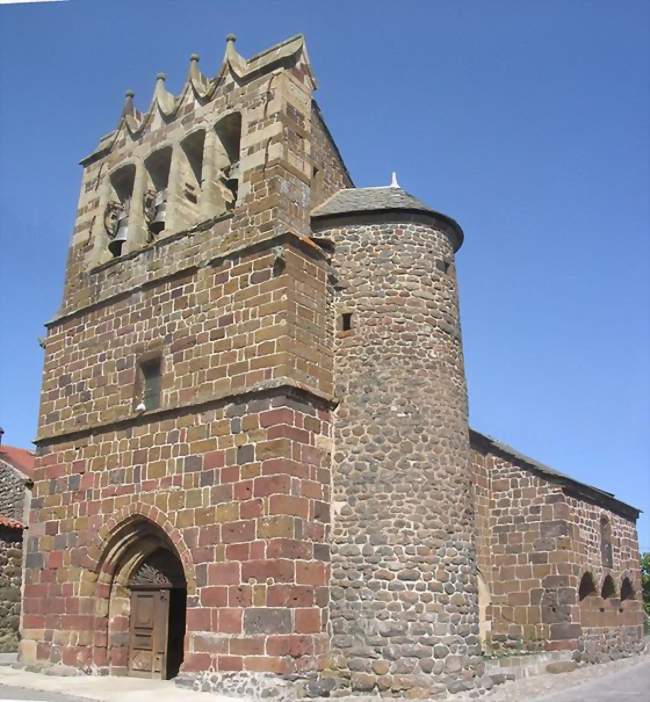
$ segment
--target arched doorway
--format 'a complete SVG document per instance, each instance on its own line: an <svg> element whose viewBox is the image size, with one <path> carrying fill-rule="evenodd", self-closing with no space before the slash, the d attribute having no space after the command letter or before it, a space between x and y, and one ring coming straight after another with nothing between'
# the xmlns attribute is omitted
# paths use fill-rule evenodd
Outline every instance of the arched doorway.
<svg viewBox="0 0 650 702"><path fill-rule="evenodd" d="M106 538L98 564L96 599L97 624L106 626L106 660L111 674L166 679L175 677L183 661L186 615L187 583L182 562L175 546L164 529L144 516L137 514L126 519L115 527Z"/></svg>
<svg viewBox="0 0 650 702"><path fill-rule="evenodd" d="M176 676L183 660L186 608L186 585L181 565L177 557L168 550L160 548L141 561L134 570L129 582L130 598L128 669L129 675L168 679Z"/></svg>

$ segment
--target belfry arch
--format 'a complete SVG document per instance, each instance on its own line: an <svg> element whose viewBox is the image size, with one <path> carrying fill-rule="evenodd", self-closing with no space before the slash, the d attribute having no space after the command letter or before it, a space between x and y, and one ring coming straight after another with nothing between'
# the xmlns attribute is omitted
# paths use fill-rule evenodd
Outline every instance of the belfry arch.
<svg viewBox="0 0 650 702"><path fill-rule="evenodd" d="M182 561L177 549L167 533L159 525L142 515L134 514L115 526L105 540L98 564L95 610L98 627L106 631L104 660L112 674L168 679L176 676L183 661L186 613L187 583Z"/></svg>

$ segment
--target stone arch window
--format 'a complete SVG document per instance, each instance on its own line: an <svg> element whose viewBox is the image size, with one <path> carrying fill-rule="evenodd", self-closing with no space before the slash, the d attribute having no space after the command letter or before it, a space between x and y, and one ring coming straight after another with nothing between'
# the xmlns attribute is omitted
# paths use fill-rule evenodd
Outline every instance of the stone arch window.
<svg viewBox="0 0 650 702"><path fill-rule="evenodd" d="M129 237L129 220L131 212L131 203L135 179L135 164L126 164L112 173L109 179L110 192L104 215L104 228L109 240L108 249L114 258L122 255L124 246Z"/></svg>
<svg viewBox="0 0 650 702"><path fill-rule="evenodd" d="M607 575L604 580L601 591L601 597L604 599L608 599L612 598L616 596L616 591L614 582L611 576Z"/></svg>
<svg viewBox="0 0 650 702"><path fill-rule="evenodd" d="M601 555L602 565L607 568L613 568L613 557L612 540L611 525L610 521L606 516L602 516L600 521Z"/></svg>
<svg viewBox="0 0 650 702"><path fill-rule="evenodd" d="M586 572L582 577L580 583L578 592L580 601L585 600L586 598L597 594L597 593L593 577L590 572Z"/></svg>
<svg viewBox="0 0 650 702"><path fill-rule="evenodd" d="M143 205L145 219L149 231L153 236L157 235L167 227L168 203L168 187L172 153L172 148L168 146L153 153L146 159L145 166L147 177L147 183L145 189Z"/></svg>
<svg viewBox="0 0 650 702"><path fill-rule="evenodd" d="M622 601L627 600L635 600L635 594L633 586L629 578L627 576L623 578L621 586L620 598Z"/></svg>
<svg viewBox="0 0 650 702"><path fill-rule="evenodd" d="M178 168L175 172L179 182L179 191L177 201L175 205L175 215L181 228L189 226L200 219L201 205L204 176L204 152L206 137L205 129L200 129L191 133L181 141L179 151Z"/></svg>
<svg viewBox="0 0 650 702"><path fill-rule="evenodd" d="M232 113L222 118L215 126L215 131L217 139L216 148L216 180L227 211L235 208L239 186L240 168L240 156L242 121L240 113Z"/></svg>

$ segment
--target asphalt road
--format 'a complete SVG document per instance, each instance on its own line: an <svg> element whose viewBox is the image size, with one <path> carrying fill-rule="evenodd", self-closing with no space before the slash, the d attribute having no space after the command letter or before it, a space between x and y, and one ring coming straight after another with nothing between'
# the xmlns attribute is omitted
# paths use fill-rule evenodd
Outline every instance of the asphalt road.
<svg viewBox="0 0 650 702"><path fill-rule="evenodd" d="M628 669L610 674L568 689L564 691L552 693L526 702L644 702L650 699L650 662L645 662Z"/></svg>
<svg viewBox="0 0 650 702"><path fill-rule="evenodd" d="M3 702L20 701L39 702L89 702L87 698L81 698L59 693L45 692L10 686L0 685L0 700Z"/></svg>

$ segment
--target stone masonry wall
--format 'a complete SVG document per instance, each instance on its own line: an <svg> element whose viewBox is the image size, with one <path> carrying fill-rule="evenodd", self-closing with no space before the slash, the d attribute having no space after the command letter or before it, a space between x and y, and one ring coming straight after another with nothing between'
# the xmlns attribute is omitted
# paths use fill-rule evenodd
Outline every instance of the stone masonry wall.
<svg viewBox="0 0 650 702"><path fill-rule="evenodd" d="M18 473L13 467L0 459L0 515L22 522L24 518L25 484L25 478Z"/></svg>
<svg viewBox="0 0 650 702"><path fill-rule="evenodd" d="M337 330L335 342L335 394L341 400L334 417L334 520L332 550L332 654L329 671L357 691L379 690L386 694L424 696L474 687L480 667L480 654L475 569L471 532L470 474L468 460L467 412L452 238L444 224L404 213L343 224L318 225L317 236L330 239L336 248L332 260L336 291L333 310ZM351 314L351 330L341 328L341 314Z"/></svg>
<svg viewBox="0 0 650 702"><path fill-rule="evenodd" d="M22 561L22 529L0 526L0 653L17 651L19 636Z"/></svg>
<svg viewBox="0 0 650 702"><path fill-rule="evenodd" d="M626 655L638 650L641 632L638 547L634 519L593 504L583 495L577 496L561 483L548 480L513 456L489 449L479 435L472 433L472 461L475 468L478 515L477 522L478 566L487 584L489 603L480 603L486 614L486 641L489 651L574 650L586 661L599 657ZM579 602L578 589L582 575L587 571L593 573L599 594L606 574L613 576L619 594L623 577L630 576L637 594L636 601L622 602L614 597L606 602L596 595ZM600 545L600 519L604 514L613 524L614 567L606 570L602 567ZM489 496L489 508L484 498L486 486ZM490 547L481 547L486 541Z"/></svg>
<svg viewBox="0 0 650 702"><path fill-rule="evenodd" d="M251 73L245 81L237 81L226 71L209 105L190 98L171 122L153 116L137 141L120 131L113 151L87 159L77 222L71 245L63 307L48 329L30 536L27 547L22 658L25 662L63 663L94 671L127 672L128 611L117 611L110 597L110 572L105 555L114 535L133 522L153 522L169 537L183 564L189 591L183 674L284 673L318 669L326 652L329 598L330 453L332 372L331 335L327 321L327 266L323 251L306 236L311 184L311 81L301 54ZM119 259L97 258L107 174L129 160L139 169L152 150L178 142L197 127L212 128L214 121L233 109L242 114L242 130L239 198L233 211L184 230L172 227L151 243L134 239ZM161 408L138 413L138 362L153 355L162 358Z"/></svg>
<svg viewBox="0 0 650 702"><path fill-rule="evenodd" d="M167 532L179 551L189 586L184 671L262 671L285 673L316 667L327 643L329 556L327 533L330 516L329 411L326 405L314 409L313 398L273 391L210 404L193 413L162 412L124 427L109 427L80 438L48 446L38 458L26 568L23 661L59 662L91 670L108 667L118 674L126 671L126 639L108 638L108 592L98 579L101 557L113 529L135 515L154 521Z"/></svg>
<svg viewBox="0 0 650 702"><path fill-rule="evenodd" d="M569 517L574 553L574 577L578 584L585 573L591 574L597 592L579 602L578 611L581 628L578 644L577 659L590 662L604 662L637 653L643 648L643 624L642 591L640 573L640 558L636 526L633 519L601 506L592 504L575 495L569 495L567 499L569 507ZM601 521L604 517L611 526L612 568L603 562L601 547ZM630 599L621 600L621 587L626 577L632 585L633 595ZM613 580L614 590L611 596L604 597L603 586L608 575Z"/></svg>

